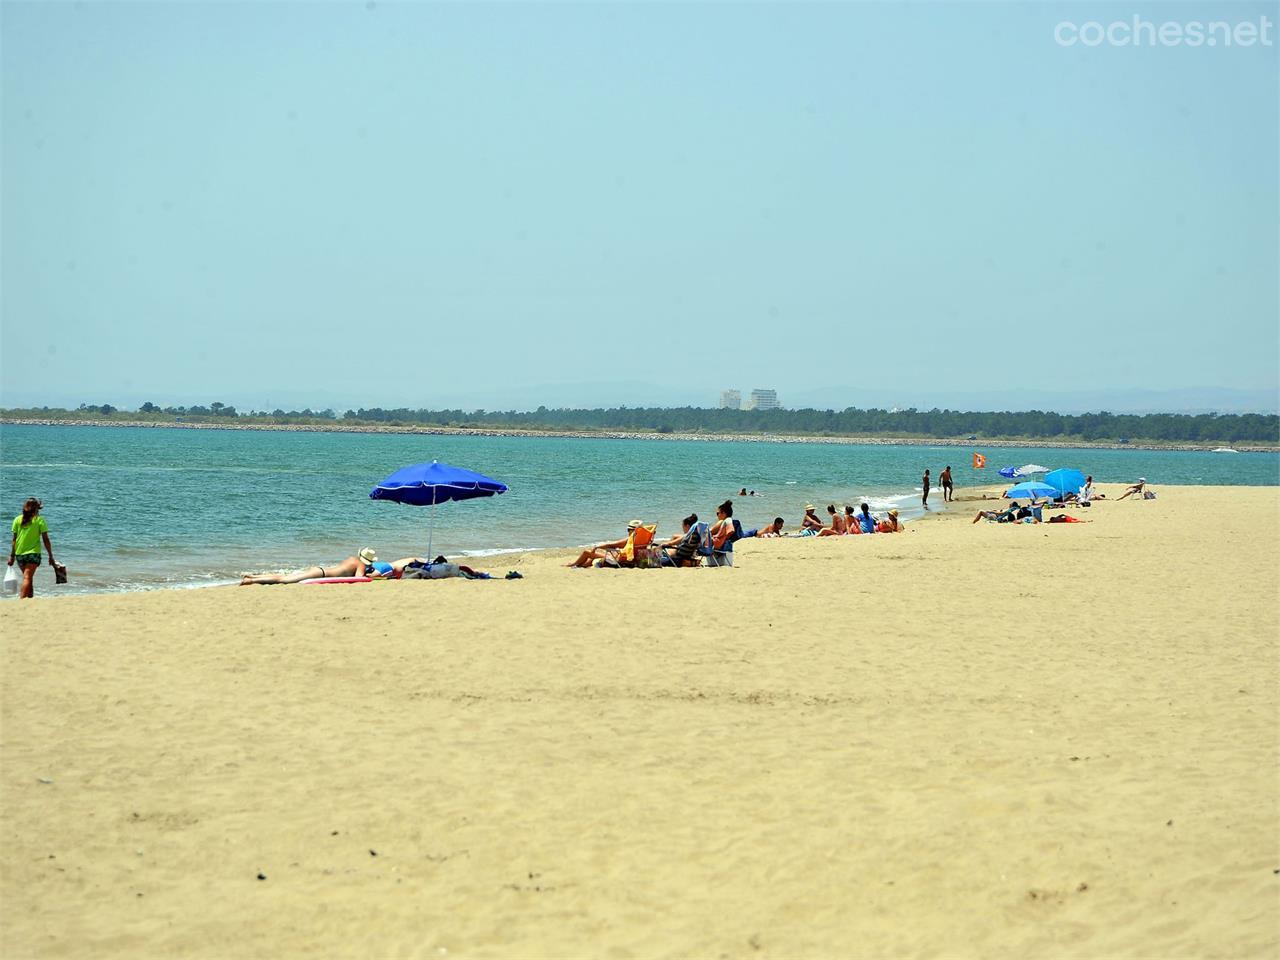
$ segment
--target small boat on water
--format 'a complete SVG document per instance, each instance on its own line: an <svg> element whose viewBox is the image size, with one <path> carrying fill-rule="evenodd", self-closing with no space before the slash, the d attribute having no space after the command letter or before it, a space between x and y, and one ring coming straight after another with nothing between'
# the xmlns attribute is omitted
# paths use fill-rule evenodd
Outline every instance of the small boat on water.
<svg viewBox="0 0 1280 960"><path fill-rule="evenodd" d="M1219 453L1225 453L1238 454L1240 451L1227 447L1220 447L1213 450L1210 452Z"/></svg>

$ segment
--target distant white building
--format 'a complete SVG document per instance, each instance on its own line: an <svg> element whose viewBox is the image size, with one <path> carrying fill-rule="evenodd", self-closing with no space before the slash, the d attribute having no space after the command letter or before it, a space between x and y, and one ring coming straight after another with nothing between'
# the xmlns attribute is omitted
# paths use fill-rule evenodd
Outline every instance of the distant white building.
<svg viewBox="0 0 1280 960"><path fill-rule="evenodd" d="M751 391L745 410L771 410L780 408L776 390L756 388Z"/></svg>
<svg viewBox="0 0 1280 960"><path fill-rule="evenodd" d="M720 409L734 409L736 410L741 408L741 395L739 390L733 389L721 390L719 405Z"/></svg>

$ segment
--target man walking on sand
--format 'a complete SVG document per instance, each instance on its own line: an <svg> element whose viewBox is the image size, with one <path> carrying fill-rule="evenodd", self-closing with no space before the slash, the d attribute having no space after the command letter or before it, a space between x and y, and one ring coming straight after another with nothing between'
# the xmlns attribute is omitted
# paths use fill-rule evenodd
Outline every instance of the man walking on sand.
<svg viewBox="0 0 1280 960"><path fill-rule="evenodd" d="M951 468L948 464L940 475L940 480L944 498L944 503L950 502L954 500L953 489L953 485L951 473Z"/></svg>
<svg viewBox="0 0 1280 960"><path fill-rule="evenodd" d="M922 479L922 505L925 510L929 510L927 503L931 482L929 469L925 469Z"/></svg>

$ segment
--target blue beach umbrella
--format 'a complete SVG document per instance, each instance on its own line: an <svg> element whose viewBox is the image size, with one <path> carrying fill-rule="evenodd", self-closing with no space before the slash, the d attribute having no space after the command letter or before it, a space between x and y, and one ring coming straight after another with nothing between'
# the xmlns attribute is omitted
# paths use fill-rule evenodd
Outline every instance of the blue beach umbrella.
<svg viewBox="0 0 1280 960"><path fill-rule="evenodd" d="M1068 493L1078 493L1084 485L1086 480L1085 475L1079 470L1070 468L1053 470L1044 477L1044 482L1054 488L1057 496L1064 496Z"/></svg>
<svg viewBox="0 0 1280 960"><path fill-rule="evenodd" d="M1049 468L1033 464L1027 464L1020 467L1015 467L1011 466L1002 468L998 471L1000 475L1010 479L1014 479L1040 472L1047 472Z"/></svg>
<svg viewBox="0 0 1280 960"><path fill-rule="evenodd" d="M508 491L507 485L479 473L436 461L403 467L374 487L369 496L373 500L387 500L417 506L431 505L432 509L427 553L430 560L435 509L437 504L453 500L463 500L496 495Z"/></svg>
<svg viewBox="0 0 1280 960"><path fill-rule="evenodd" d="M1056 493L1055 488L1045 483L1037 481L1027 481L1015 485L1006 491L1005 496L1011 499L1023 497L1034 500L1052 498Z"/></svg>

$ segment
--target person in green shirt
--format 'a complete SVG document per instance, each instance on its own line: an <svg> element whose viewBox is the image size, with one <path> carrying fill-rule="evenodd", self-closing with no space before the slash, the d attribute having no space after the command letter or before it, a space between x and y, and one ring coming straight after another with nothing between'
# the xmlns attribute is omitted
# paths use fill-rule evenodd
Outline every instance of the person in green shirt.
<svg viewBox="0 0 1280 960"><path fill-rule="evenodd" d="M42 539L51 566L57 567L52 548L45 519L39 515L43 503L33 496L24 503L21 515L13 518L11 550L8 560L8 566L18 563L23 577L19 594L20 598L32 598L34 594L34 575L41 562L40 543Z"/></svg>

